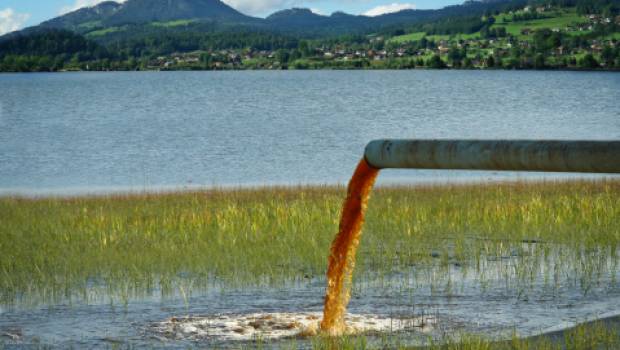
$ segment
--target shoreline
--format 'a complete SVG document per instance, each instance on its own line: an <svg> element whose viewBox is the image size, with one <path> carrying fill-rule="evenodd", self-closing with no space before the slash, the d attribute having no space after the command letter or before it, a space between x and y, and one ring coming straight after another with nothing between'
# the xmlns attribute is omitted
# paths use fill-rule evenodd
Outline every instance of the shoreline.
<svg viewBox="0 0 620 350"><path fill-rule="evenodd" d="M503 71L526 72L538 71L545 72L593 72L620 73L620 68L605 69L603 68L569 68L565 67L561 68L555 68L551 67L547 68L531 69L507 68L485 68L481 67L465 68L451 68L453 67L437 68L420 67L412 68L353 68L333 67L311 68L304 69L292 68L283 69L279 68L270 69L266 68L262 69L251 68L213 69L207 69L196 67L184 67L177 69L146 69L124 70L83 70L79 69L73 70L27 71L0 71L0 75L5 74L36 73L73 73L96 72L102 73L131 72L211 72L266 71L414 71L418 70L427 71Z"/></svg>
<svg viewBox="0 0 620 350"><path fill-rule="evenodd" d="M159 186L148 188L114 187L110 188L102 187L89 190L76 188L67 188L43 190L10 192L6 190L0 189L0 200L14 199L21 200L35 200L89 199L121 197L126 198L151 197L219 193L283 191L287 192L325 190L334 191L345 191L348 183L336 183L249 184L225 184L221 185ZM504 179L471 179L435 181L405 182L391 182L375 185L373 191L379 190L425 190L459 188L465 189L472 188L506 186L536 186L555 185L620 183L620 175L606 174L609 176L593 177L559 178L547 178L543 177Z"/></svg>

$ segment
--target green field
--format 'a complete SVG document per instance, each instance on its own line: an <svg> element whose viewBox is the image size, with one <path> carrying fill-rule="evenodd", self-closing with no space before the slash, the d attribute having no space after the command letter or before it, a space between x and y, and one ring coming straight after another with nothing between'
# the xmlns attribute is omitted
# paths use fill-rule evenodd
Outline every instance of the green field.
<svg viewBox="0 0 620 350"><path fill-rule="evenodd" d="M82 23L77 27L80 29L86 29L86 30L94 28L103 24L102 23L101 21L90 21L88 22Z"/></svg>
<svg viewBox="0 0 620 350"><path fill-rule="evenodd" d="M182 26L186 26L193 23L197 21L198 20L191 19L189 20L178 20L163 22L153 22L149 24L156 27L164 27L168 28Z"/></svg>
<svg viewBox="0 0 620 350"><path fill-rule="evenodd" d="M618 33L614 33L606 37L605 39L610 40L620 40L620 32L616 32Z"/></svg>
<svg viewBox="0 0 620 350"><path fill-rule="evenodd" d="M491 28L501 27L506 27L506 32L516 37L522 38L527 37L521 33L522 30L527 28L532 30L547 29L557 29L564 31L567 26L583 23L587 23L587 17L577 15L574 9L572 10L555 11L550 13L545 13L546 16L550 16L552 18L547 18L524 21L514 22L510 21L511 16L505 14L497 17L497 21ZM569 32L576 34L582 34L579 32Z"/></svg>
<svg viewBox="0 0 620 350"><path fill-rule="evenodd" d="M537 30L545 28L550 29L558 29L564 31L568 26L588 22L586 17L577 15L575 9L567 9L563 10L556 10L543 13L550 18L544 18L525 21L512 22L513 15L505 13L496 16L496 22L491 28L505 27L507 32L511 35L525 40L528 36L522 34L522 30L526 28L533 30ZM389 38L389 42L398 43L402 43L418 41L425 37L429 40L439 41L442 40L471 40L480 39L480 32L468 34L444 35L428 35L424 32L415 32ZM589 32L572 31L567 33L571 35L583 35Z"/></svg>
<svg viewBox="0 0 620 350"><path fill-rule="evenodd" d="M449 35L428 35L424 32L417 32L393 37L388 42L400 43L411 42L420 40L424 37L429 40L437 41L446 40L463 40L476 39L480 38L480 33L463 34Z"/></svg>
<svg viewBox="0 0 620 350"><path fill-rule="evenodd" d="M411 33L393 37L389 40L390 42L401 43L407 42L418 41L422 39L422 38L426 36L426 32L413 32L415 33Z"/></svg>
<svg viewBox="0 0 620 350"><path fill-rule="evenodd" d="M86 33L86 37L97 37L104 36L108 34L125 31L128 27L111 27L107 28L93 31Z"/></svg>

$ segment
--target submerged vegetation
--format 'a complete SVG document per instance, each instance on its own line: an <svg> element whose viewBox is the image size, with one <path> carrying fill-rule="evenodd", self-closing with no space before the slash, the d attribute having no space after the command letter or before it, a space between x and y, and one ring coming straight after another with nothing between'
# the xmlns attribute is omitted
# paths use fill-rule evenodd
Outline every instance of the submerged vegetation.
<svg viewBox="0 0 620 350"><path fill-rule="evenodd" d="M324 277L329 246L336 232L345 189L341 187L274 187L266 188L154 194L134 194L65 198L0 198L0 300L3 305L113 298L127 302L132 298L155 293L184 295L216 286L274 286ZM573 283L585 293L607 272L617 270L620 238L620 180L600 180L545 183L522 183L378 188L371 198L357 263L355 281L412 269L415 276L442 290L452 288L451 269L457 266L463 275L475 276L483 290L488 284L488 262L512 256L514 262L494 274L501 274L504 284L519 296L525 296L534 280L541 279L552 289L566 283Z"/></svg>

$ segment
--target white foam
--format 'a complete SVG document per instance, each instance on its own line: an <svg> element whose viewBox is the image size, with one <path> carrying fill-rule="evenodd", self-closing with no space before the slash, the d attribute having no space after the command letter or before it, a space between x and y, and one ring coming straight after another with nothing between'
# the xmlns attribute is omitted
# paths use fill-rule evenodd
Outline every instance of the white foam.
<svg viewBox="0 0 620 350"><path fill-rule="evenodd" d="M210 339L232 341L230 340L244 341L258 339L267 339L271 340L284 338L310 336L317 334L322 313L318 312L308 312L304 313L261 313L192 317L174 317L154 325L154 331L165 338L179 340L183 339L194 340ZM348 334L378 333L395 332L414 329L423 332L429 332L437 322L433 316L424 316L412 318L394 318L375 315L347 314L346 321Z"/></svg>

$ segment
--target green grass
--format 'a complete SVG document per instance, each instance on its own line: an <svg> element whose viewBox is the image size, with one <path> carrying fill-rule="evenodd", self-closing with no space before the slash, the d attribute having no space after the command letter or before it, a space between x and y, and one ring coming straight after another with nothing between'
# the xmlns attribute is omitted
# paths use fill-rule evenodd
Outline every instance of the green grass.
<svg viewBox="0 0 620 350"><path fill-rule="evenodd" d="M611 34L605 37L604 39L609 40L620 40L620 32L616 32L616 33Z"/></svg>
<svg viewBox="0 0 620 350"><path fill-rule="evenodd" d="M5 197L0 199L0 297L1 304L22 304L92 298L93 290L125 300L150 294L159 287L165 295L190 284L199 289L216 280L229 286L272 285L325 275L328 248L337 228L344 187L297 187L224 190L184 193L122 195L90 197L29 199ZM620 239L620 181L610 181L527 184L526 183L417 187L380 188L373 193L358 257L356 278L363 280L367 273L386 273L411 266L435 266L437 283L443 283L441 272L455 262L484 277L482 258L508 256L516 249L520 251L524 240L545 241L517 263L511 285L526 289L543 257L556 264L586 291L606 267L607 258L617 262Z"/></svg>
<svg viewBox="0 0 620 350"><path fill-rule="evenodd" d="M390 42L401 43L417 41L421 40L422 38L426 36L426 32L415 32L413 33L412 33L396 36L389 39Z"/></svg>
<svg viewBox="0 0 620 350"><path fill-rule="evenodd" d="M480 39L480 34L479 32L468 34L442 35L428 35L424 32L416 32L403 35L392 37L388 42L400 43L411 42L420 40L424 37L429 40L437 41L446 40L461 40Z"/></svg>
<svg viewBox="0 0 620 350"><path fill-rule="evenodd" d="M579 16L574 9L570 10L556 11L548 15L553 16L550 18L546 18L526 21L512 22L507 22L508 15L498 16L497 21L492 27L505 27L507 32L508 33L516 37L523 38L527 36L521 34L521 31L526 28L533 30L537 30L545 28L550 29L556 28L564 31L567 26L581 23L585 23L589 20L583 16Z"/></svg>
<svg viewBox="0 0 620 350"><path fill-rule="evenodd" d="M601 320L582 324L572 328L555 333L527 338L519 338L515 333L510 340L500 341L490 339L480 335L466 334L446 335L441 339L431 339L427 346L411 347L406 345L396 336L392 335L383 337L377 341L364 336L347 336L336 338L317 336L312 341L312 348L319 350L344 349L391 349L414 350L573 350L616 349L620 348L620 318L606 320ZM283 345L283 348L295 349L297 344L293 341L289 347Z"/></svg>
<svg viewBox="0 0 620 350"><path fill-rule="evenodd" d="M108 34L124 31L126 30L126 27L109 27L111 28L107 28L93 31L86 33L87 38L88 37L97 37L104 36Z"/></svg>
<svg viewBox="0 0 620 350"><path fill-rule="evenodd" d="M496 23L491 27L495 28L500 27L505 27L507 32L512 35L521 39L525 39L529 36L521 34L521 31L526 28L533 30L537 30L545 28L550 29L556 28L564 31L567 26L589 22L586 17L578 15L574 9L550 11L544 14L549 18L544 18L526 21L512 22L512 15L505 13L496 16ZM424 32L416 32L397 36L390 38L389 42L400 43L418 41L425 37L429 40L439 41L442 40L471 40L480 39L480 32L468 34L444 35L428 35ZM584 35L588 32L573 31L575 32L566 32L571 35Z"/></svg>
<svg viewBox="0 0 620 350"><path fill-rule="evenodd" d="M429 40L439 41L442 40L469 40L478 39L480 38L480 34L481 33L477 32L475 33L467 34L461 33L463 34L447 35L428 35L427 38Z"/></svg>
<svg viewBox="0 0 620 350"><path fill-rule="evenodd" d="M178 20L163 22L154 22L150 23L150 25L158 27L166 27L166 28L182 26L186 26L193 23L197 21L198 20L192 19L184 19L182 20Z"/></svg>
<svg viewBox="0 0 620 350"><path fill-rule="evenodd" d="M90 29L101 25L103 23L100 21L88 21L90 22L85 22L78 25L78 28L81 29Z"/></svg>

